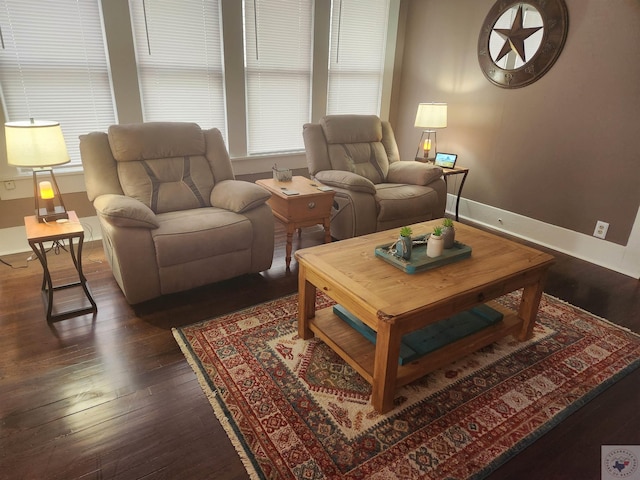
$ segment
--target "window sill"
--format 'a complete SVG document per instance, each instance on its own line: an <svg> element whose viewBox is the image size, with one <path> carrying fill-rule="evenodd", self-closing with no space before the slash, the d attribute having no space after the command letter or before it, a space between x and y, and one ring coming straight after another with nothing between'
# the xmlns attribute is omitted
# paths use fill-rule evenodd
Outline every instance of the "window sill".
<svg viewBox="0 0 640 480"><path fill-rule="evenodd" d="M14 178L6 179L0 184L0 200L12 200L24 198L32 198L34 194L33 187L33 177L30 173L17 175ZM84 175L81 169L77 167L72 169L70 168L64 171L55 170L56 179L62 194L69 193L82 192L86 191L84 180ZM7 189L5 183L6 180L12 180L16 188L9 190Z"/></svg>
<svg viewBox="0 0 640 480"><path fill-rule="evenodd" d="M231 159L233 166L234 174L239 175L243 175L270 172L275 163L280 167L294 169L303 168L307 168L306 157L304 151L301 152L257 155L238 157L234 157Z"/></svg>
<svg viewBox="0 0 640 480"><path fill-rule="evenodd" d="M305 152L290 153L246 156L232 158L233 170L235 175L247 175L270 172L275 163L280 167L294 169L307 168ZM5 187L4 182L0 183L0 200L12 200L33 197L33 182L31 174L16 174L15 178L5 178L4 180L12 180L16 188L9 190ZM60 169L55 170L56 179L62 194L86 191L83 172L79 166L74 168Z"/></svg>

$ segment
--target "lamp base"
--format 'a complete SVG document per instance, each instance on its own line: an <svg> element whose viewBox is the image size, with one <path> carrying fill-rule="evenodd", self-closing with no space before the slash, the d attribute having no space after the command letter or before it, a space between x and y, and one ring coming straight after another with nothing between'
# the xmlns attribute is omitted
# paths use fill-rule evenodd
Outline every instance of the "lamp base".
<svg viewBox="0 0 640 480"><path fill-rule="evenodd" d="M37 209L35 213L39 223L45 223L54 222L61 219L68 219L68 214L63 208L59 207L55 207L54 211L48 211L44 208Z"/></svg>
<svg viewBox="0 0 640 480"><path fill-rule="evenodd" d="M421 135L420 141L415 156L415 160L424 163L435 163L435 154L437 151L437 132L434 130L424 130ZM426 149L424 148L428 142L430 148Z"/></svg>
<svg viewBox="0 0 640 480"><path fill-rule="evenodd" d="M33 168L33 174L35 209L35 215L40 223L54 222L60 219L68 219L68 215L53 172L52 168L46 167L41 168ZM53 192L52 198L40 198L38 175L48 179L51 185Z"/></svg>

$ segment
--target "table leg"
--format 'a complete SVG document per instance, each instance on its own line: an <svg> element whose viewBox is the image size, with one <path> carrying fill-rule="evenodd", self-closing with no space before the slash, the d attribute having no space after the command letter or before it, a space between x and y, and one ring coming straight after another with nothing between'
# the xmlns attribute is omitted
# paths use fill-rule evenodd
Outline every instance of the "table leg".
<svg viewBox="0 0 640 480"><path fill-rule="evenodd" d="M79 282L87 298L92 306L94 312L98 311L97 310L97 305L91 295L88 289L87 284L86 278L83 273L82 264L82 257L83 241L84 237L83 235L79 237L77 251L77 260L74 251L73 238L69 238L70 248L70 253L79 277Z"/></svg>
<svg viewBox="0 0 640 480"><path fill-rule="evenodd" d="M293 235L295 228L293 224L287 223L286 242L286 269L289 270L290 268Z"/></svg>
<svg viewBox="0 0 640 480"><path fill-rule="evenodd" d="M455 217L456 221L459 221L459 207L461 195L462 190L467 176L468 172L464 172L459 189L458 190L456 204L456 212Z"/></svg>
<svg viewBox="0 0 640 480"><path fill-rule="evenodd" d="M401 336L397 333L397 329L391 324L384 322L379 322L379 328L377 332L374 365L372 392L372 397L371 402L375 410L381 413L386 413L392 409L395 392Z"/></svg>
<svg viewBox="0 0 640 480"><path fill-rule="evenodd" d="M533 335L533 330L539 306L543 291L543 287L547 271L541 273L538 281L524 287L518 313L519 318L523 321L522 328L518 335L518 340L523 341L530 339Z"/></svg>
<svg viewBox="0 0 640 480"><path fill-rule="evenodd" d="M313 333L309 328L309 320L315 316L315 307L316 287L306 280L306 269L303 265L299 265L298 308L298 335L305 340L313 337Z"/></svg>
<svg viewBox="0 0 640 480"><path fill-rule="evenodd" d="M52 318L53 300L53 293L54 291L52 279L48 268L48 264L46 250L43 243L35 243L29 242L32 249L41 263L43 270L43 279L41 287L41 291L44 297L45 302L47 322L51 322Z"/></svg>
<svg viewBox="0 0 640 480"><path fill-rule="evenodd" d="M324 242L327 243L331 243L330 222L330 217L328 217L323 219L323 225L325 233L325 238Z"/></svg>

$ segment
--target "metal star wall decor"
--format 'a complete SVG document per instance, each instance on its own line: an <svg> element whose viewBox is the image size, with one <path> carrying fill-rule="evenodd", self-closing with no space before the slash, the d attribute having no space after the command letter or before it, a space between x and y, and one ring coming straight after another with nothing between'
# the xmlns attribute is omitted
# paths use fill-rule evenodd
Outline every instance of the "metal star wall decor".
<svg viewBox="0 0 640 480"><path fill-rule="evenodd" d="M522 5L518 5L517 12L514 21L510 29L502 29L494 28L493 30L506 39L505 42L496 60L496 62L500 60L511 51L515 51L524 63L527 63L524 41L536 32L543 28L542 26L530 28L524 28L523 23L523 9Z"/></svg>
<svg viewBox="0 0 640 480"><path fill-rule="evenodd" d="M568 31L568 12L564 0L530 0L526 3L521 1L498 0L490 10L484 22L479 36L477 54L482 72L491 83L504 88L516 88L529 85L544 75L559 57L565 42Z"/></svg>

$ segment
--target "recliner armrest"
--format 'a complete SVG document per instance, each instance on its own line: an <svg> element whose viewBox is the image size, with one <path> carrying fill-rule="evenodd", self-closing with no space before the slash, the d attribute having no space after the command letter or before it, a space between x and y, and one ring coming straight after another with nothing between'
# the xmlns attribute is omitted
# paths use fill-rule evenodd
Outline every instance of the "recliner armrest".
<svg viewBox="0 0 640 480"><path fill-rule="evenodd" d="M264 204L271 196L270 192L264 188L256 184L245 181L237 180L225 180L215 184L211 192L210 201L212 206L232 211L236 213L243 213Z"/></svg>
<svg viewBox="0 0 640 480"><path fill-rule="evenodd" d="M376 190L375 185L368 179L352 172L337 170L324 170L316 173L315 178L324 184L333 187L376 195Z"/></svg>
<svg viewBox="0 0 640 480"><path fill-rule="evenodd" d="M442 177L443 171L441 167L413 161L399 161L390 164L386 182L391 183L419 185L424 186Z"/></svg>
<svg viewBox="0 0 640 480"><path fill-rule="evenodd" d="M98 214L108 222L117 227L126 227L154 229L160 227L155 214L148 206L138 200L127 196L115 194L106 194L98 196L94 201L93 204Z"/></svg>

